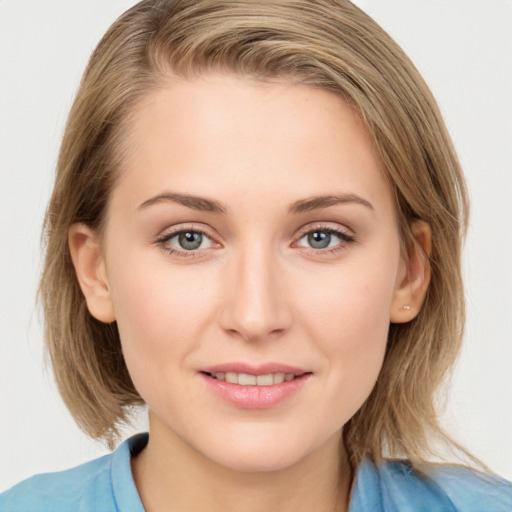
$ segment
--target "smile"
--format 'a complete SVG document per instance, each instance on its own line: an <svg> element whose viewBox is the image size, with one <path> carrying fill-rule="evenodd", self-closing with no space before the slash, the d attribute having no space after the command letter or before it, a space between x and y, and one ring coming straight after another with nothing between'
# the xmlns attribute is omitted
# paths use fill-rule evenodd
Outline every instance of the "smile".
<svg viewBox="0 0 512 512"><path fill-rule="evenodd" d="M313 373L301 369L279 364L269 364L254 366L241 363L231 363L202 369L199 373L210 391L226 403L237 408L246 409L268 409L287 401L295 395L299 394L311 379Z"/></svg>
<svg viewBox="0 0 512 512"><path fill-rule="evenodd" d="M236 384L243 386L271 386L276 384L280 384L286 381L287 382L292 381L297 376L293 373L270 373L262 375L253 375L245 373L225 372L218 372L213 374L208 374L212 377L218 380L225 381L229 383Z"/></svg>

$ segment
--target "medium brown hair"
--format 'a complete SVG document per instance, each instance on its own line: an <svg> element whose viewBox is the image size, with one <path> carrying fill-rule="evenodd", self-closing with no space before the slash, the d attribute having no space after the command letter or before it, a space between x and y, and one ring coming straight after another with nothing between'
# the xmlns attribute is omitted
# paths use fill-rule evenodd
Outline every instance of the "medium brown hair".
<svg viewBox="0 0 512 512"><path fill-rule="evenodd" d="M449 439L440 428L435 406L436 394L458 354L465 319L460 265L461 243L467 225L467 195L461 170L434 98L419 73L397 44L366 14L346 0L144 0L125 12L108 30L91 57L68 120L58 161L56 180L45 223L46 257L40 288L46 323L46 342L60 392L80 427L93 438L104 439L112 446L122 424L129 420L131 407L143 403L132 382L124 362L116 323L104 324L91 317L74 273L67 240L69 226L79 221L101 231L123 155L123 128L129 129L129 118L137 102L176 76L187 78L217 70L257 80L283 79L329 90L342 97L358 111L373 137L386 176L394 193L403 246L413 242L410 226L417 218L427 222L432 229L431 281L423 307L413 322L390 325L387 351L380 376L370 396L343 428L343 439L353 466L367 455L379 462L384 456L405 457L418 466L434 454L431 439Z"/></svg>

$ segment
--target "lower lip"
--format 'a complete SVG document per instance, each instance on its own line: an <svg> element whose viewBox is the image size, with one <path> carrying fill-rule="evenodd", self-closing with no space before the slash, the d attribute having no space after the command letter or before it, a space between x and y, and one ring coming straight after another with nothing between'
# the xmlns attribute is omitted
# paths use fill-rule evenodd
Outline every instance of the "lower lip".
<svg viewBox="0 0 512 512"><path fill-rule="evenodd" d="M266 409L271 408L285 401L300 391L304 384L308 381L312 374L308 373L295 378L293 380L277 384L266 386L249 385L245 386L231 383L211 377L201 372L201 376L212 391L229 403L237 407L245 409Z"/></svg>

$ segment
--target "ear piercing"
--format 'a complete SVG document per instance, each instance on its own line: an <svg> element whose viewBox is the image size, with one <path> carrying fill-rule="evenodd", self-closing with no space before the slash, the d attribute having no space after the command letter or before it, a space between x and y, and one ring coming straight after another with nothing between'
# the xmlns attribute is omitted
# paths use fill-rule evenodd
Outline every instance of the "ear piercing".
<svg viewBox="0 0 512 512"><path fill-rule="evenodd" d="M409 305L403 305L401 308L401 309L406 310L410 310L411 308L411 306Z"/></svg>

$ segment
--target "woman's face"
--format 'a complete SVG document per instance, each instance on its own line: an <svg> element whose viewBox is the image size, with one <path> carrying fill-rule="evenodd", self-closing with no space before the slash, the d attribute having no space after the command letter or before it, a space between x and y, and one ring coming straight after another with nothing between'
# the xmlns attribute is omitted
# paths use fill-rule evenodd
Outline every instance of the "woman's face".
<svg viewBox="0 0 512 512"><path fill-rule="evenodd" d="M404 273L394 203L366 129L352 109L340 98L321 89L285 83L260 83L217 74L190 81L172 80L167 87L144 99L127 131L128 150L122 165L120 180L113 190L104 238L102 267L118 325L125 359L135 386L149 407L152 426L212 461L228 467L247 470L276 469L289 466L339 436L340 429L360 407L373 388L383 361L391 312L400 308L397 292Z"/></svg>

